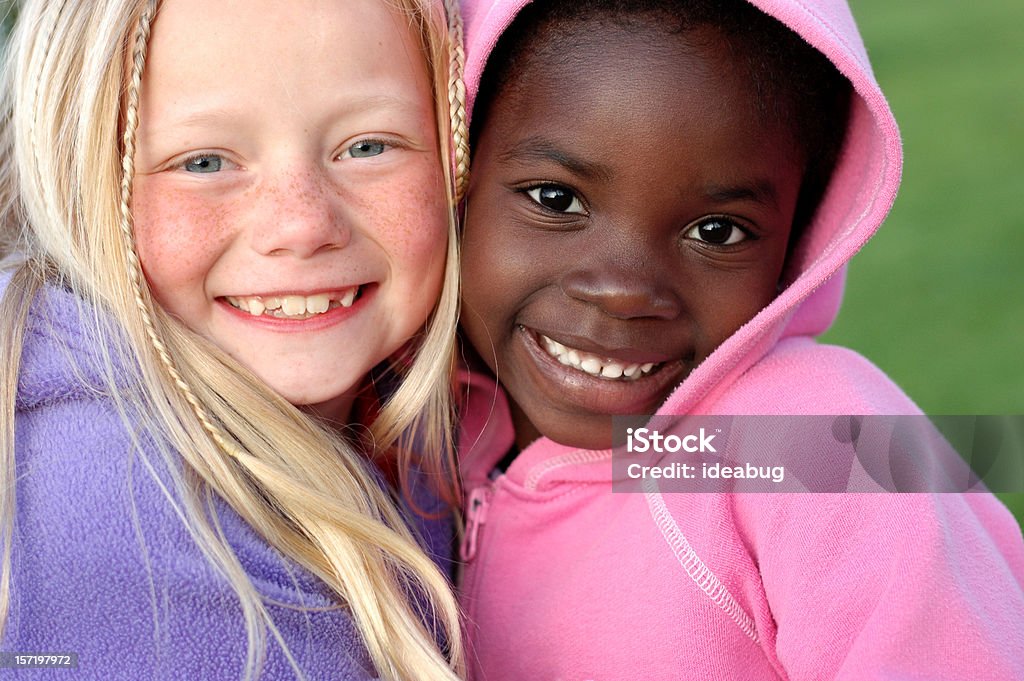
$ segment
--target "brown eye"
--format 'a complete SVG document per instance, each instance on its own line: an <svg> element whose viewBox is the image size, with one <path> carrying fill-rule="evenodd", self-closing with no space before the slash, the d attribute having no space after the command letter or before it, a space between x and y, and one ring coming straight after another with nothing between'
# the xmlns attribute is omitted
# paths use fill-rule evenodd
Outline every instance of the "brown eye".
<svg viewBox="0 0 1024 681"><path fill-rule="evenodd" d="M536 203L550 210L563 213L585 213L582 204L573 191L561 185L548 184L531 188L526 191L527 195Z"/></svg>
<svg viewBox="0 0 1024 681"><path fill-rule="evenodd" d="M733 222L724 218L713 218L702 221L686 232L685 237L714 245L730 245L742 242L748 238L747 233Z"/></svg>

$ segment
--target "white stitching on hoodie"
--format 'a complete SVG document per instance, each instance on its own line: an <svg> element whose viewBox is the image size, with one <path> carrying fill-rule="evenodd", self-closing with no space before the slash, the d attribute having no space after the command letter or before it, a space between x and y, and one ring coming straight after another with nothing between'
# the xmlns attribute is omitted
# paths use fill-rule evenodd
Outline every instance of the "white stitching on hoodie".
<svg viewBox="0 0 1024 681"><path fill-rule="evenodd" d="M543 476L555 469L567 466L590 463L610 458L612 454L610 450L593 451L589 450L577 450L571 453L553 458L533 468L523 485L527 490L535 491L540 480Z"/></svg>
<svg viewBox="0 0 1024 681"><path fill-rule="evenodd" d="M654 520L676 558L696 584L718 607L724 611L755 644L760 642L754 621L743 609L727 589L703 562L693 549L668 510L654 480L648 478L642 485Z"/></svg>

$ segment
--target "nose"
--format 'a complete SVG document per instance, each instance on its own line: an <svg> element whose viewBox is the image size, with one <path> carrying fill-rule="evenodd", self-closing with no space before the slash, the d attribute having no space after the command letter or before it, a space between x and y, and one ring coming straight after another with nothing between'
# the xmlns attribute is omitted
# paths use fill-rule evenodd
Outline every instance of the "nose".
<svg viewBox="0 0 1024 681"><path fill-rule="evenodd" d="M672 272L670 267L658 262L658 258L644 256L641 245L637 244L635 250L624 255L621 249L615 254L601 252L571 265L561 280L561 289L567 296L595 306L608 316L622 320L646 318L671 320L679 316L682 310L682 303L673 286Z"/></svg>
<svg viewBox="0 0 1024 681"><path fill-rule="evenodd" d="M262 255L277 256L288 255L299 258L307 258L324 251L343 248L351 241L351 228L339 197L330 186L323 173L314 168L282 174L261 184L254 205L256 212L252 234L252 247Z"/></svg>

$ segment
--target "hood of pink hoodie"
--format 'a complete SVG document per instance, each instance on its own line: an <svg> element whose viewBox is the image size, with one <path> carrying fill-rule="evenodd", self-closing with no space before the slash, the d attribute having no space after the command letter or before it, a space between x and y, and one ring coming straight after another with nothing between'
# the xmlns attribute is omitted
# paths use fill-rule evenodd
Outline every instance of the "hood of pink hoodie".
<svg viewBox="0 0 1024 681"><path fill-rule="evenodd" d="M679 414L699 411L702 401L730 384L786 337L816 336L826 331L836 317L841 304L847 263L876 232L893 204L900 181L902 156L898 127L875 78L850 9L844 0L750 0L753 5L782 22L830 59L837 69L852 83L854 89L845 143L823 201L786 267L795 274L793 281L776 299L730 337L682 382L659 411ZM499 37L529 0L462 0L466 39L466 84L470 115L488 57ZM558 445L543 438L522 454L527 455L541 443L549 456L558 449L568 456L575 449Z"/></svg>

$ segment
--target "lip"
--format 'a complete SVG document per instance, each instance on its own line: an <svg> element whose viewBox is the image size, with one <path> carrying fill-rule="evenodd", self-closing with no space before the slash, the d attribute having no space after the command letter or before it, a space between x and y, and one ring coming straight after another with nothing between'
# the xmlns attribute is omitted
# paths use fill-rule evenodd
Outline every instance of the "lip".
<svg viewBox="0 0 1024 681"><path fill-rule="evenodd" d="M303 333L322 330L339 324L356 314L371 301L378 289L376 282L346 287L300 291L292 289L265 293L252 293L237 297L259 296L264 297L280 297L288 295L305 296L324 294L339 298L344 292L356 286L362 286L360 294L350 307L337 307L307 319L288 319L265 315L255 316L228 303L227 296L218 296L215 300L223 310L233 318L248 325L282 333Z"/></svg>
<svg viewBox="0 0 1024 681"><path fill-rule="evenodd" d="M575 409L593 413L612 415L627 415L653 412L671 389L683 379L690 368L682 360L635 349L625 349L609 352L590 342L563 334L553 335L520 325L516 331L515 354L523 354L528 360L526 366L534 381L552 402L570 405ZM593 376L577 369L561 364L540 346L537 339L539 333L572 347L612 359L636 363L664 364L649 375L631 381L611 380Z"/></svg>

